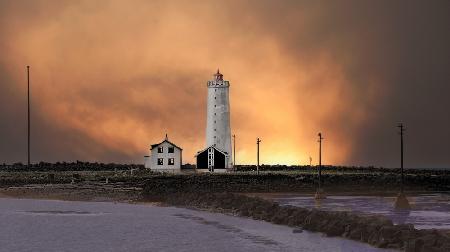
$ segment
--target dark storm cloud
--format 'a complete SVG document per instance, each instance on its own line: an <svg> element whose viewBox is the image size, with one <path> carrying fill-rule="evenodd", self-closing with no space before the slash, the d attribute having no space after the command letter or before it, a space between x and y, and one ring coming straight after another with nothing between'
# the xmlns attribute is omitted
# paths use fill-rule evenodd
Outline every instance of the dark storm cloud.
<svg viewBox="0 0 450 252"><path fill-rule="evenodd" d="M350 1L232 1L224 3L217 1L162 2L133 1L129 3L114 1L0 1L0 52L4 55L0 62L0 152L0 162L24 161L26 144L25 89L25 65L31 61L43 88L36 90L33 124L35 159L48 161L83 159L106 161L139 162L149 141L157 141L167 130L187 152L187 161L203 145L205 98L204 83L216 66L223 66L232 81L232 127L240 138L240 157L245 164L253 162L254 134L263 135L266 163L305 163L308 156L316 156L316 133L321 130L325 136L325 160L330 163L397 166L399 144L396 126L398 122L406 123L406 166L450 166L450 160L450 86L450 34L447 27L450 22L450 1Z"/></svg>
<svg viewBox="0 0 450 252"><path fill-rule="evenodd" d="M349 141L354 143L345 164L369 164L391 166L398 166L399 140L398 131L395 127L400 121L407 125L406 141L407 165L415 167L448 167L450 163L450 40L448 29L450 22L450 1L291 1L277 2L267 1L266 5L250 4L243 10L248 10L252 5L257 12L257 27L262 33L269 34L278 40L284 53L298 62L312 60L322 52L328 53L341 65L346 81L342 96L342 103L346 103L350 111L364 106L366 119L362 125L352 125L346 117L346 111L329 117L318 126L318 130L323 130L325 134L337 131L342 134L340 141ZM374 103L367 104L366 100L370 98L372 89L381 90ZM302 85L297 91L300 100L299 106L303 106L304 90ZM326 83L318 92L326 92Z"/></svg>
<svg viewBox="0 0 450 252"><path fill-rule="evenodd" d="M90 161L103 160L109 160L119 162L126 160L132 160L132 158L121 153L110 149L106 146L94 141L81 132L60 128L54 125L52 121L58 121L57 116L51 120L42 118L39 111L34 111L34 103L32 99L31 104L31 121L32 129L31 134L32 146L32 154L31 158L33 162L41 161L45 156L44 160L61 161L90 160ZM0 103L0 127L1 131L0 160L4 162L26 161L27 139L27 106L26 93L16 92L9 87L12 81L0 65L0 73L1 79L0 92L1 96ZM27 85L25 77L22 82L17 84ZM23 72L25 75L25 68Z"/></svg>

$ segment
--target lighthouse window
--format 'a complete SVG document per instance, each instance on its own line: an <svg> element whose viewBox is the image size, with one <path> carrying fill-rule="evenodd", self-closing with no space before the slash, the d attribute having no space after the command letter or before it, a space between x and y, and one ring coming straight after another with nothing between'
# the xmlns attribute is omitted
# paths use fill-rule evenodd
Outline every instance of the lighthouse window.
<svg viewBox="0 0 450 252"><path fill-rule="evenodd" d="M213 106L216 107L216 105Z"/></svg>
<svg viewBox="0 0 450 252"><path fill-rule="evenodd" d="M168 165L174 165L174 158L169 158L168 161Z"/></svg>
<svg viewBox="0 0 450 252"><path fill-rule="evenodd" d="M159 165L163 165L163 158L158 158L157 163Z"/></svg>
<svg viewBox="0 0 450 252"><path fill-rule="evenodd" d="M174 153L174 147L168 147L168 153Z"/></svg>
<svg viewBox="0 0 450 252"><path fill-rule="evenodd" d="M213 130L216 131L216 129Z"/></svg>
<svg viewBox="0 0 450 252"><path fill-rule="evenodd" d="M216 113L213 114L216 115Z"/></svg>
<svg viewBox="0 0 450 252"><path fill-rule="evenodd" d="M163 153L163 147L158 147L158 153Z"/></svg>
<svg viewBox="0 0 450 252"><path fill-rule="evenodd" d="M216 99L216 97L213 98Z"/></svg>

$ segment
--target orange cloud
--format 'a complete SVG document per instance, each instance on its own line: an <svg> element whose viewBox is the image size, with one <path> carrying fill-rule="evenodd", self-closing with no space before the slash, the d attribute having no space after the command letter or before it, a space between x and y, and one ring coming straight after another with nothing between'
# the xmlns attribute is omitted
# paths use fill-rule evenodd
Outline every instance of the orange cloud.
<svg viewBox="0 0 450 252"><path fill-rule="evenodd" d="M31 64L33 100L41 117L58 127L81 133L103 146L130 157L127 161L140 162L151 144L160 141L166 132L173 141L184 148L184 162L194 162L194 154L205 146L206 83L218 66L231 83L231 120L233 133L237 135L237 164L255 163L256 137L262 138L261 151L261 162L267 164L307 164L311 155L317 163L317 132L324 132L324 163L346 163L353 147L352 142L345 139L365 122L367 110L380 94L372 89L363 103L353 101L354 94L347 84L348 80L340 62L329 54L326 47L312 53L304 48L306 56L303 61L288 55L284 44L273 33L260 31L251 16L240 21L225 8L214 2L94 1L80 1L45 11L46 4L36 5L36 11L46 12L23 21L21 15L9 17L10 24L3 24L13 32L8 33L8 51L4 51L4 60L11 64L10 72L17 83L23 81L24 65ZM298 13L290 13L287 18L300 24L296 33L309 32L303 17L297 18ZM99 151L83 146L79 153L88 160L96 160ZM22 93L26 86L14 86Z"/></svg>

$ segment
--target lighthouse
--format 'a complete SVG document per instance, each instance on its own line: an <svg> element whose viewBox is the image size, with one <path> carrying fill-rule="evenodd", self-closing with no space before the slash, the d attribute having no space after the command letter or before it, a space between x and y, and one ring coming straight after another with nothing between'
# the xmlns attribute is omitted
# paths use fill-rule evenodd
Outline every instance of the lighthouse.
<svg viewBox="0 0 450 252"><path fill-rule="evenodd" d="M217 169L223 170L224 169L232 168L231 136L230 121L230 113L229 90L230 85L229 81L225 80L219 70L213 75L213 79L207 82L207 102L206 149L203 150L197 153L197 169L204 169L208 168L209 171L213 171Z"/></svg>

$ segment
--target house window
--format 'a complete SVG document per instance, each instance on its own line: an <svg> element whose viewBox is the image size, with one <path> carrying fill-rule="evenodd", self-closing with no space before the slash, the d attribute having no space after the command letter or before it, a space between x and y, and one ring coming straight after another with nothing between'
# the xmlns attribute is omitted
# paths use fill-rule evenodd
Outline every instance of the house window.
<svg viewBox="0 0 450 252"><path fill-rule="evenodd" d="M163 165L163 158L158 158L157 163L159 165Z"/></svg>
<svg viewBox="0 0 450 252"><path fill-rule="evenodd" d="M174 158L169 158L168 161L168 165L174 165Z"/></svg>
<svg viewBox="0 0 450 252"><path fill-rule="evenodd" d="M174 147L170 146L172 147L168 147L168 153L174 153Z"/></svg>
<svg viewBox="0 0 450 252"><path fill-rule="evenodd" d="M158 147L158 153L163 153L163 147Z"/></svg>

